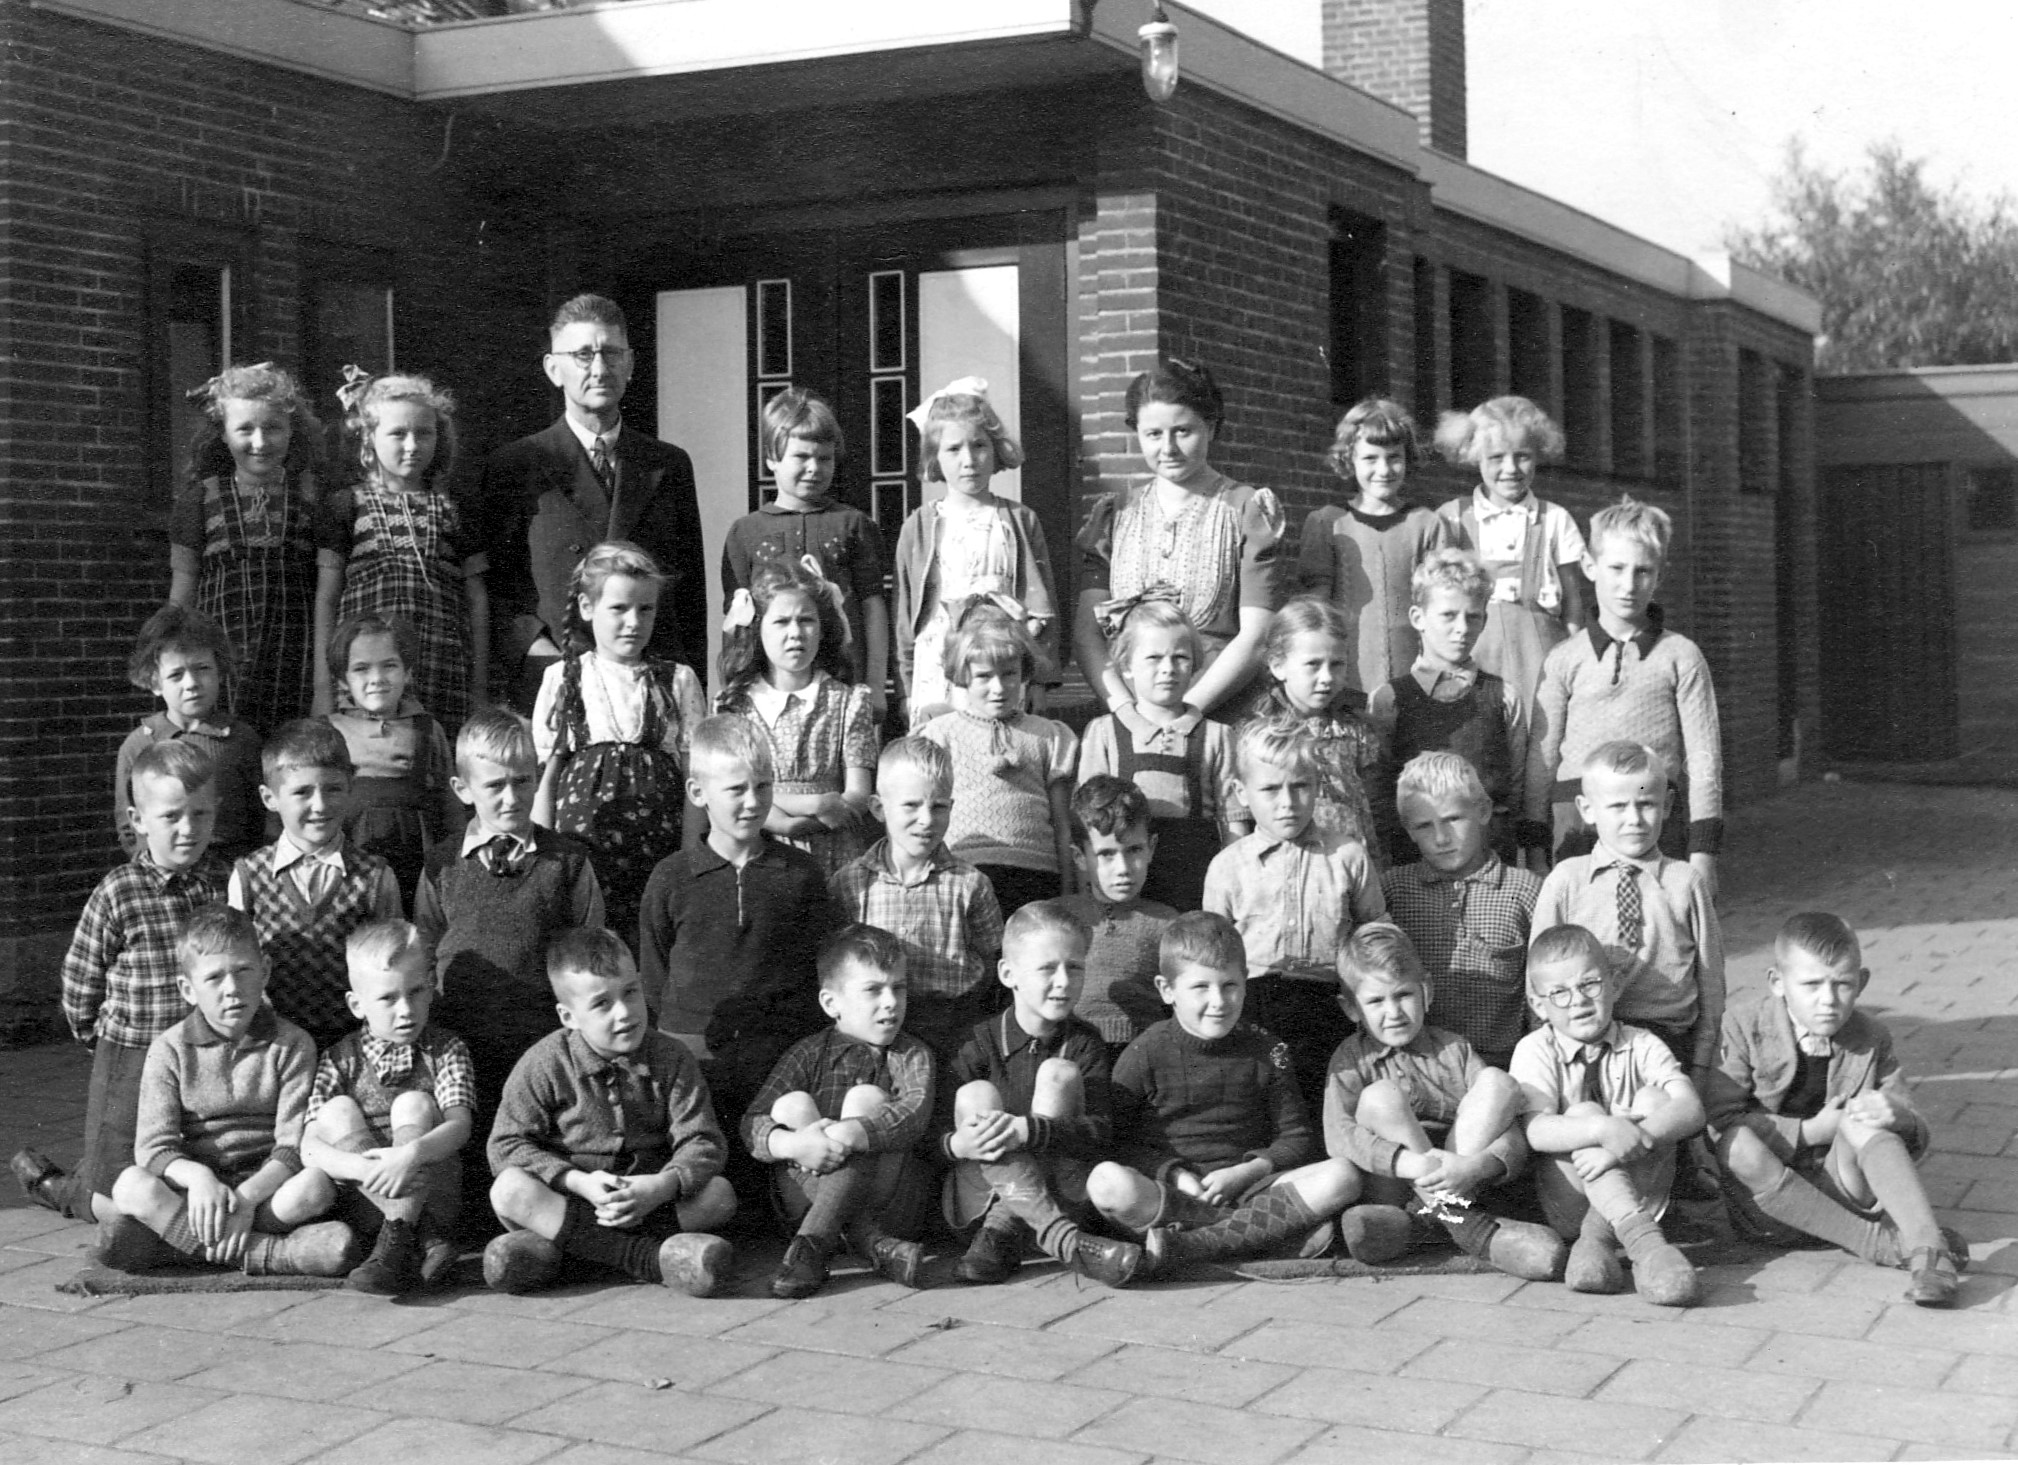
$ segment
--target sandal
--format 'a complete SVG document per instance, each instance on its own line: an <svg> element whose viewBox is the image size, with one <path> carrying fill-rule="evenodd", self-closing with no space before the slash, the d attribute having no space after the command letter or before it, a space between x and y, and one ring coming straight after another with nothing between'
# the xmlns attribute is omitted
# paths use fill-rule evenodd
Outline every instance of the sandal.
<svg viewBox="0 0 2018 1465"><path fill-rule="evenodd" d="M1955 1258L1943 1247L1922 1247L1914 1250L1908 1261L1911 1280L1905 1295L1908 1300L1923 1307L1951 1307L1960 1284Z"/></svg>

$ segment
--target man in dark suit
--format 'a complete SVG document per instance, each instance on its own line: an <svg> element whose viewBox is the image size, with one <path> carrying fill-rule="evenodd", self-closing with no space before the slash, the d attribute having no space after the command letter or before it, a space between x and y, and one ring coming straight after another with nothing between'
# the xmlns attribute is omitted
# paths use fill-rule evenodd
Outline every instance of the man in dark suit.
<svg viewBox="0 0 2018 1465"><path fill-rule="evenodd" d="M570 579L583 554L601 540L630 540L649 552L667 575L650 651L655 656L685 660L706 677L706 579L695 479L689 454L621 423L620 404L634 366L622 309L606 298L584 293L559 306L551 324L545 374L565 395L565 414L547 429L499 448L485 464L478 497L489 550L493 637L504 677L499 686L515 686L520 710L530 711L543 671L559 657Z"/></svg>

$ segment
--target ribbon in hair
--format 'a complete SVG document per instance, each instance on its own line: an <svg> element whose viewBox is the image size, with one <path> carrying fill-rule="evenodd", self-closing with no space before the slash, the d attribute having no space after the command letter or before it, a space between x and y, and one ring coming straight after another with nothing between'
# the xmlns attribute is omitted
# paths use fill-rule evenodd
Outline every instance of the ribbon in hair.
<svg viewBox="0 0 2018 1465"><path fill-rule="evenodd" d="M1140 606L1149 603L1166 603L1181 606L1182 594L1179 588L1167 582L1158 582L1133 595L1108 600L1097 604L1094 614L1103 636L1110 642L1118 636L1129 615Z"/></svg>
<svg viewBox="0 0 2018 1465"><path fill-rule="evenodd" d="M999 610L1017 625L1022 626L1030 617L1028 610L1018 599L1004 592L977 592L963 599L950 619L950 623L956 627L962 623L970 612L980 605L990 605Z"/></svg>
<svg viewBox="0 0 2018 1465"><path fill-rule="evenodd" d="M846 611L846 599L839 585L826 577L820 560L812 552L801 555L799 564L817 583L818 593L832 606L841 629L841 644L844 648L852 642L852 632Z"/></svg>
<svg viewBox="0 0 2018 1465"><path fill-rule="evenodd" d="M200 402L214 404L221 400L221 394L224 389L226 375L235 368L227 366L225 370L211 377L201 384L186 391L185 399L193 403ZM270 360L235 369L251 372L264 371L278 371L277 363Z"/></svg>
<svg viewBox="0 0 2018 1465"><path fill-rule="evenodd" d="M968 376L953 380L931 394L913 410L905 414L922 436L932 405L945 396L971 396L988 403L988 384L986 380L975 376ZM992 414L992 403L988 407Z"/></svg>
<svg viewBox="0 0 2018 1465"><path fill-rule="evenodd" d="M365 391L373 379L373 374L353 362L342 367L344 381L335 392L340 405L347 412L355 411Z"/></svg>
<svg viewBox="0 0 2018 1465"><path fill-rule="evenodd" d="M739 588L733 594L723 619L722 628L724 632L742 629L754 624L756 617L756 608L753 596L747 588Z"/></svg>

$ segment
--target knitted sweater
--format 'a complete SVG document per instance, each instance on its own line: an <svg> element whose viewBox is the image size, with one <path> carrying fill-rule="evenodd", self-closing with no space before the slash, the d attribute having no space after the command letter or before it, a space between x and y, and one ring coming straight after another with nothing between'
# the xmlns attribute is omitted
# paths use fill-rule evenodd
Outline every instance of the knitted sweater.
<svg viewBox="0 0 2018 1465"><path fill-rule="evenodd" d="M227 1184L238 1184L273 1159L299 1171L299 1149L315 1066L315 1048L307 1034L263 1004L245 1032L233 1041L220 1036L197 1010L151 1042L142 1072L135 1136L135 1164L161 1177L176 1160L188 1158L206 1166Z"/></svg>
<svg viewBox="0 0 2018 1465"><path fill-rule="evenodd" d="M1317 1143L1293 1077L1287 1047L1266 1031L1245 1022L1224 1038L1206 1040L1184 1030L1175 1019L1165 1019L1131 1043L1115 1066L1112 1088L1119 1158L1161 1181L1178 1168L1203 1174L1265 1155L1279 1174L1317 1159Z"/></svg>
<svg viewBox="0 0 2018 1465"><path fill-rule="evenodd" d="M931 720L918 734L946 748L953 762L955 798L945 845L958 857L974 865L998 865L1057 873L1058 860L1049 795L1051 786L1062 781L1069 786L1075 775L1077 738L1064 724L1028 713L998 721L956 710Z"/></svg>
<svg viewBox="0 0 2018 1465"><path fill-rule="evenodd" d="M1124 1045L1165 1017L1166 1010L1155 987L1161 935L1178 913L1166 906L1139 898L1116 905L1088 893L1064 898L1074 914L1087 923L1093 934L1086 958L1084 983L1075 1015L1096 1027L1106 1043Z"/></svg>

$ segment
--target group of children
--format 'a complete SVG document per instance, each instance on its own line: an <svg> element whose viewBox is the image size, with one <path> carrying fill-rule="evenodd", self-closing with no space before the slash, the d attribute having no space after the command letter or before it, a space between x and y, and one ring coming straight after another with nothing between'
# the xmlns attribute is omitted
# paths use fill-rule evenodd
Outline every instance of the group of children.
<svg viewBox="0 0 2018 1465"><path fill-rule="evenodd" d="M1781 931L1766 995L1727 1014L1714 881L1721 806L1715 701L1700 653L1651 604L1669 551L1667 515L1627 499L1594 515L1588 539L1531 485L1561 436L1532 403L1500 398L1445 425L1446 448L1481 465L1480 490L1436 515L1400 501L1416 434L1395 403L1364 402L1341 421L1332 460L1356 492L1304 528L1306 593L1257 623L1264 680L1230 726L1195 700L1209 648L1176 585L1101 606L1112 709L1075 733L1029 708L1057 678L1057 605L1038 521L986 486L1019 452L971 378L921 408L926 469L949 493L905 524L888 608L874 524L827 498L840 431L824 402L790 391L766 408L766 448L780 497L730 534L720 695L710 716L693 669L647 656L662 576L635 545L596 545L575 573L571 652L546 672L532 724L449 691L444 725L408 692L427 660L398 608L349 602L345 565L324 559L313 633L344 703L267 737L249 788L250 728L217 708L233 642L177 601L149 622L133 671L165 705L122 749L118 777L133 852L87 903L64 972L65 1015L94 1053L84 1165L71 1176L29 1151L13 1167L35 1199L100 1222L106 1263L143 1268L174 1259L348 1277L361 1290L401 1293L437 1280L454 1256L464 1161L490 1166L486 1281L513 1293L547 1284L571 1261L705 1296L727 1276L737 1207L769 1206L792 1232L771 1291L809 1296L843 1246L896 1282L915 1286L935 1205L971 1284L1007 1280L1029 1248L1116 1287L1203 1261L1344 1251L1374 1265L1438 1238L1512 1275L1687 1306L1698 1279L1660 1225L1676 1186L1719 1186L1750 1234L1816 1237L1910 1274L1914 1301L1950 1303L1967 1247L1937 1226L1912 1166L1928 1143L1880 1026L1854 1009L1866 977L1854 935L1832 916L1798 915ZM372 491L341 511L388 542L451 544L454 516L417 516L449 409L432 387L406 394L358 393ZM288 454L288 412L227 382L218 419L239 476L262 482ZM912 732L877 746L892 628ZM483 556L466 554L442 581L481 622ZM1192 371L1166 399L1143 393L1158 433L1180 425Z"/></svg>

